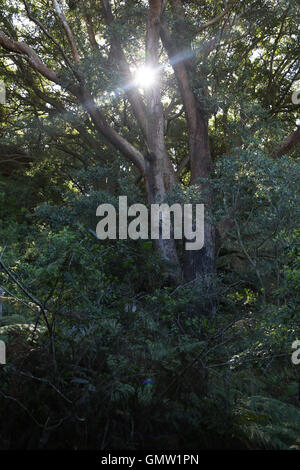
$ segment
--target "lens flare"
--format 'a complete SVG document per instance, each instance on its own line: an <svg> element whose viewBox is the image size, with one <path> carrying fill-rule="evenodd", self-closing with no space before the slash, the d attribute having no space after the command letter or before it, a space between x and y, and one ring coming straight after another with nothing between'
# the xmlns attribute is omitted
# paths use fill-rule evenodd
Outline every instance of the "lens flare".
<svg viewBox="0 0 300 470"><path fill-rule="evenodd" d="M143 66L136 70L135 75L135 85L139 87L140 88L148 88L155 82L157 73L154 69L147 66Z"/></svg>

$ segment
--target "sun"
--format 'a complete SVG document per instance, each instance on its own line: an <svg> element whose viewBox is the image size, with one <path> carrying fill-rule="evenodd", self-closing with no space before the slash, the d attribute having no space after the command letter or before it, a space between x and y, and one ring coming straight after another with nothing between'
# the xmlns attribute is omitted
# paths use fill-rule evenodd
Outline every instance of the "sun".
<svg viewBox="0 0 300 470"><path fill-rule="evenodd" d="M139 87L140 88L149 88L156 80L157 73L156 70L150 67L146 66L141 66L143 67L138 68L135 73L135 85Z"/></svg>

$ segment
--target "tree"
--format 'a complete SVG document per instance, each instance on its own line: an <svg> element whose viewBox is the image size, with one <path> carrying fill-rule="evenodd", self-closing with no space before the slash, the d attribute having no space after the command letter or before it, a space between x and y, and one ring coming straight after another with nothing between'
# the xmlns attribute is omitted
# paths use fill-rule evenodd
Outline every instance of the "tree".
<svg viewBox="0 0 300 470"><path fill-rule="evenodd" d="M149 0L148 5L144 2L119 2L113 6L109 0L83 2L35 1L24 1L22 10L6 4L1 20L0 43L6 54L2 65L11 74L11 61L22 76L35 108L47 113L66 113L78 143L78 134L93 150L103 138L131 163L144 180L149 202L164 200L169 190L181 182L188 166L190 172L189 181L196 193L196 201L205 202L207 216L214 196L209 180L212 171L211 142L215 148L228 139L232 117L238 110L239 120L243 133L253 135L257 130L257 115L248 116L235 94L244 80L246 93L257 99L261 96L250 83L268 87L272 92L266 102L261 101L265 121L276 115L290 124L297 107L293 106L286 110L288 93L296 79L297 61L295 54L297 29L293 15L295 6L293 2L257 1L219 3L215 6L210 2L186 2L180 0ZM205 247L197 252L189 251L184 254L184 278L189 281L196 278L209 279L207 286L211 288L211 277L215 271L216 228L208 215L205 221ZM183 161L174 161L172 150L176 144L170 142L166 125L178 119L182 130L186 131L187 145ZM155 78L142 93L136 84L132 71L141 54L136 49L144 44L147 73L155 73ZM173 262L176 276L179 272L179 259L175 240L156 240L156 246L161 255ZM59 142L60 150L86 162L86 158L68 144ZM243 145L244 135L233 132L230 137L233 145ZM249 60L254 47L262 57L262 63ZM176 78L178 89L169 73L164 77L167 65L167 58ZM103 96L115 96L115 103L109 109ZM162 100L166 85L169 102L167 106ZM229 150L225 142L218 155ZM214 131L209 124L210 118L215 118ZM113 119L112 113L117 110L118 120ZM86 113L81 115L79 104ZM103 152L99 152L98 159L103 158ZM80 122L75 116L79 116L85 120ZM103 95L99 105L99 93Z"/></svg>

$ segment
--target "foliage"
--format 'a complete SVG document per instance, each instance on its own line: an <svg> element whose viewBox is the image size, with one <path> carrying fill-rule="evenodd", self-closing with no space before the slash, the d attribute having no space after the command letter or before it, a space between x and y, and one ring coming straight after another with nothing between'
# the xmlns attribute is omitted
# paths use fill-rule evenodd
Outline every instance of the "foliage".
<svg viewBox="0 0 300 470"><path fill-rule="evenodd" d="M90 231L96 222L93 216L96 200L115 202L114 195L85 188L85 181L91 181L89 172L76 173L77 184L85 190L81 193L73 186L58 188L60 205L40 205L27 219L26 238L21 227L14 233L15 219L2 228L2 236L11 241L2 255L10 270L45 310L49 326L43 320L41 307L28 298L6 273L0 281L11 297L5 304L0 336L7 344L9 363L1 369L1 447L6 448L157 448L280 448L285 449L298 446L299 425L298 370L291 362L291 344L300 335L297 302L298 273L297 234L293 212L295 190L292 182L297 180L294 162L283 159L270 166L266 157L256 157L248 171L249 155L235 159L223 159L217 167L215 183L224 206L214 213L216 218L226 215L227 201L239 195L243 209L235 215L244 241L240 243L233 226L226 239L227 250L242 258L240 264L236 264L233 257L220 251L218 276L214 283L218 309L215 318L198 316L208 295L200 281L178 286L164 285L162 274L165 265L154 253L150 243L98 241ZM257 247L267 238L266 252L261 258ZM259 234L258 238L246 237L250 230ZM18 437L15 441L16 416L18 416ZM289 214L284 211L287 201L291 204ZM149 386L142 383L148 378L153 382ZM259 278L264 279L264 292Z"/></svg>
<svg viewBox="0 0 300 470"><path fill-rule="evenodd" d="M186 19L184 28L168 1L163 18L182 48L181 57L187 68L192 92L209 114L209 137L212 156L212 171L208 186L213 194L212 208L204 214L217 228L217 274L211 276L210 291L205 279L173 284L169 276L174 266L158 256L151 241L136 240L98 240L95 234L97 205L105 202L118 206L118 196L127 195L129 204L147 201L143 179L102 134L68 88L72 81L85 84L108 124L145 156L148 150L124 89L126 72L116 61L111 41L121 37L125 56L131 69L143 63L148 8L144 0L114 2L114 22L107 24L101 2L62 2L81 58L80 66L72 62L72 54L50 1L21 2L1 0L0 24L5 34L32 47L62 81L61 87L34 72L24 54L0 49L0 78L5 80L8 105L0 105L0 301L4 311L0 319L0 339L7 344L7 365L0 365L0 449L300 449L300 367L291 363L292 343L300 337L299 306L300 265L299 244L299 146L292 147L290 154L274 160L270 155L294 129L299 107L291 102L291 94L297 85L299 57L297 1L263 0L236 2L230 12L208 28L202 26L223 12L228 2L182 2ZM167 193L167 203L199 200L201 180L190 186L191 170L188 161L188 127L176 78L170 67L164 47L160 56L163 73L161 91L166 149L180 182ZM96 48L91 42L91 30L87 28L88 17L95 30ZM215 315L207 315L207 305L215 305ZM26 3L34 20L27 17ZM146 93L141 91L143 105ZM178 240L179 256L183 254Z"/></svg>

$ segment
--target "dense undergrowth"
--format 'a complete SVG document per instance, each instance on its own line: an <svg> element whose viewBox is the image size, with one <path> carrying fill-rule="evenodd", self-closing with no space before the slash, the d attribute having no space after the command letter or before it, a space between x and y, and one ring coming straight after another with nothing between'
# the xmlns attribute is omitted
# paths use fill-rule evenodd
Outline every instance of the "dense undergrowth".
<svg viewBox="0 0 300 470"><path fill-rule="evenodd" d="M55 171L42 165L33 168L24 176L15 176L15 182L3 182L0 195L9 202L2 206L1 249L4 316L0 320L0 338L7 343L7 364L0 366L0 448L5 449L184 449L300 449L299 367L291 362L292 344L299 336L299 279L300 265L297 223L297 167L293 160L283 159L271 165L267 157L249 154L224 159L216 166L214 184L218 195L214 215L216 223L228 215L238 200L233 222L224 241L219 243L217 276L214 280L216 311L215 317L199 315L207 301L207 294L200 280L177 286L168 284L166 273L173 268L155 254L150 241L98 241L94 233L96 223L95 210L100 202L116 202L116 194L127 194L134 201L141 197L128 171L118 177L114 194L96 188L94 182L115 174L112 168L91 167L72 176L77 185L55 184ZM43 172L54 172L48 186L43 183ZM34 200L40 192L45 203Z"/></svg>

